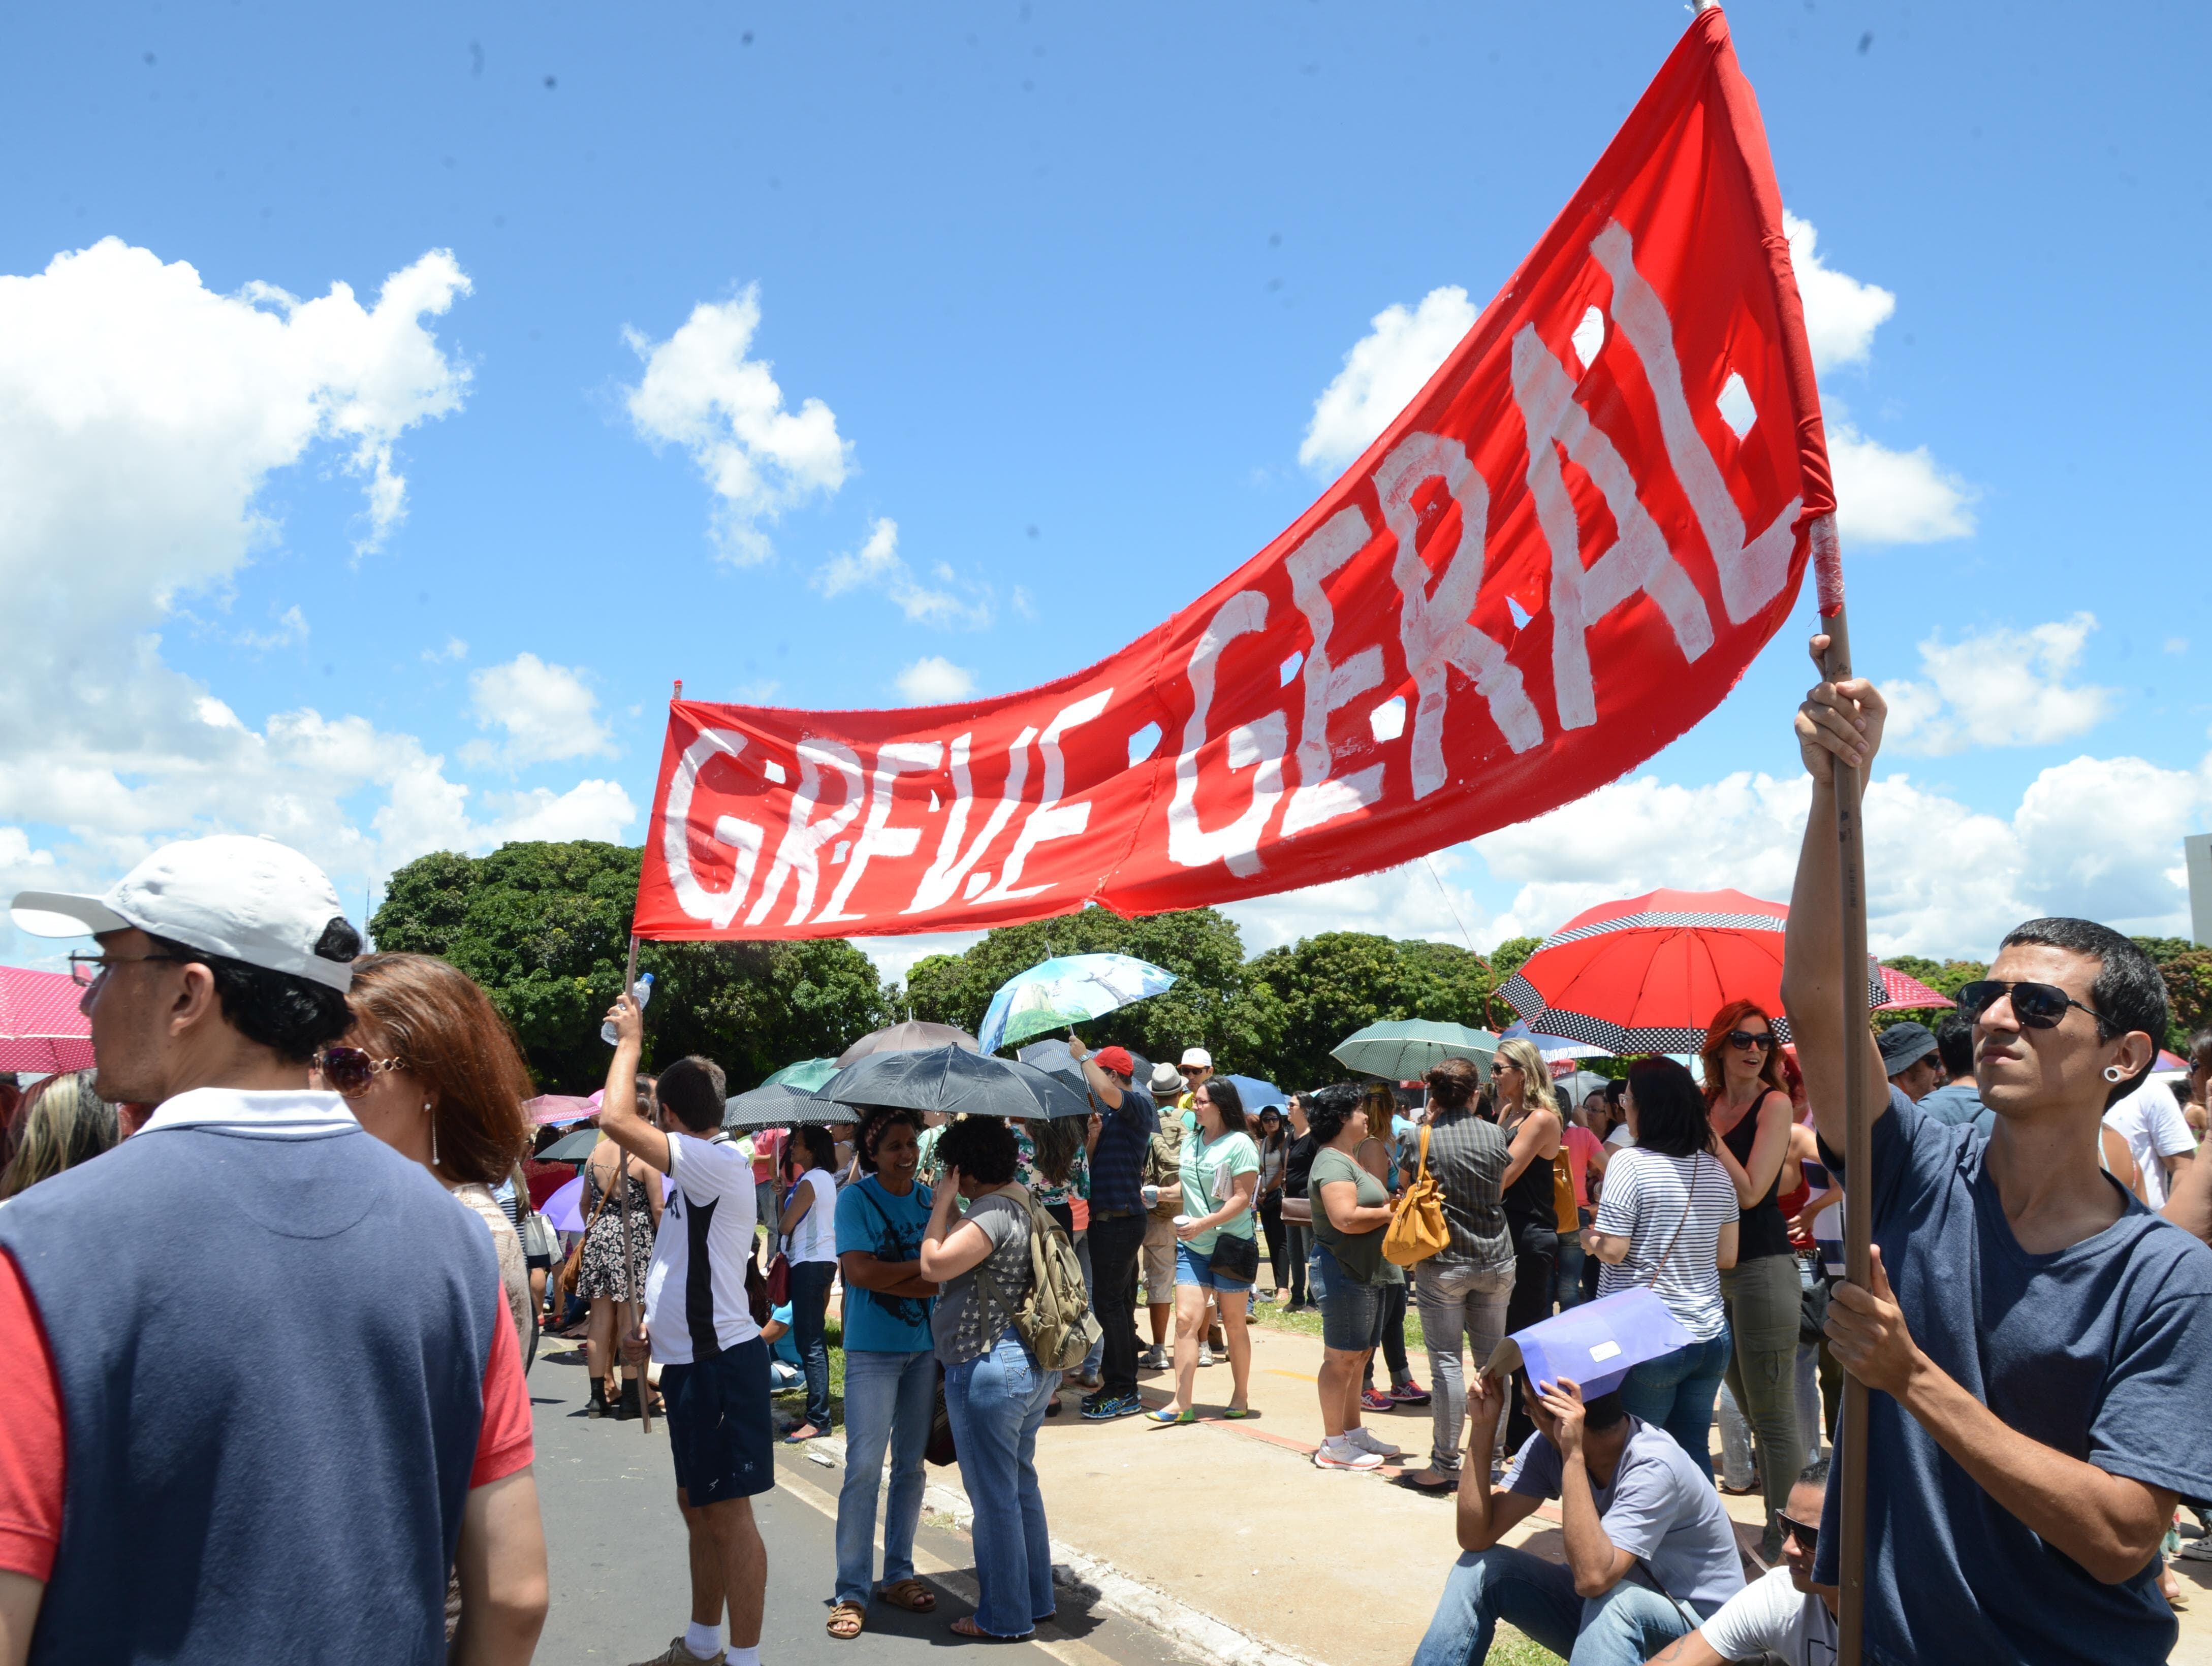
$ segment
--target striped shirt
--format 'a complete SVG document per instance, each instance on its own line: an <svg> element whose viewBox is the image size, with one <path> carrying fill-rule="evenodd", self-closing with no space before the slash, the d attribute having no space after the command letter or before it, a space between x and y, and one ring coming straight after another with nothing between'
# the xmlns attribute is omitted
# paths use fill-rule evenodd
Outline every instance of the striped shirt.
<svg viewBox="0 0 2212 1666"><path fill-rule="evenodd" d="M1707 1153L1676 1158L1637 1146L1617 1151L1607 1169L1595 1223L1598 1233L1630 1239L1629 1253L1622 1262L1606 1265L1601 1274L1599 1296L1650 1285L1693 1337L1703 1342L1721 1335L1726 1324L1717 1261L1717 1245L1721 1229L1740 1219L1740 1207L1733 1184L1722 1163Z"/></svg>

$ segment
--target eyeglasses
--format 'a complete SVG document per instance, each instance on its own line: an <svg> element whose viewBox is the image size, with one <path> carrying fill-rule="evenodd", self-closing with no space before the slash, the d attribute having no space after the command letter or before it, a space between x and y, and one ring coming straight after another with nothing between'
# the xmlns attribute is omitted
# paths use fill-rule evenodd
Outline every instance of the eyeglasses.
<svg viewBox="0 0 2212 1666"><path fill-rule="evenodd" d="M1778 1513L1776 1520L1786 1535L1797 1540L1808 1555L1816 1554L1819 1532L1817 1525L1810 1525Z"/></svg>
<svg viewBox="0 0 2212 1666"><path fill-rule="evenodd" d="M79 986L88 988L99 983L113 966L123 964L158 961L185 963L185 957L157 954L135 956L82 954L74 951L67 957L72 980Z"/></svg>
<svg viewBox="0 0 2212 1666"><path fill-rule="evenodd" d="M397 1057L374 1058L361 1049L342 1046L325 1048L313 1059L313 1067L327 1087L346 1098L356 1097L368 1090L376 1075L405 1069L404 1061Z"/></svg>
<svg viewBox="0 0 2212 1666"><path fill-rule="evenodd" d="M2006 982L1996 980L1979 980L1966 984L1958 992L1959 1011L1970 1021L1978 1022L1987 1009L2009 994L2013 1012L2023 1028L2051 1029L2062 1021L2068 1008L2078 1009L2094 1018L2102 1033L2109 1021L2103 1014L2072 998L2059 986L2037 982Z"/></svg>
<svg viewBox="0 0 2212 1666"><path fill-rule="evenodd" d="M1740 1050L1765 1050L1773 1046L1774 1038L1771 1033L1754 1033L1740 1030L1731 1030L1726 1039L1729 1045Z"/></svg>
<svg viewBox="0 0 2212 1666"><path fill-rule="evenodd" d="M1188 1075L1199 1074L1206 1070L1208 1067L1185 1064L1177 1067L1179 1074Z"/></svg>

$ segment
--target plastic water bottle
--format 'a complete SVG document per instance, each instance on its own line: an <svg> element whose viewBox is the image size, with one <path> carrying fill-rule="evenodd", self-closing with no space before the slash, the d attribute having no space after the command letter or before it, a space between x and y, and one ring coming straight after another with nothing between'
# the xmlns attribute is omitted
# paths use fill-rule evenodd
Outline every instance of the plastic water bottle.
<svg viewBox="0 0 2212 1666"><path fill-rule="evenodd" d="M629 991L641 1010L648 1003L653 984L653 975L648 972L641 974ZM617 1045L617 1034L613 1021L610 1020L604 1023L600 1033L603 1042L610 1045Z"/></svg>

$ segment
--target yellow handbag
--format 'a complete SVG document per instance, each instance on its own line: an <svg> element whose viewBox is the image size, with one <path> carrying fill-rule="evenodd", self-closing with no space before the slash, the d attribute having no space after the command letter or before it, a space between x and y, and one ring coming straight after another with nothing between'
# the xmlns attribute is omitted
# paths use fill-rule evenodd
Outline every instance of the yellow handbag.
<svg viewBox="0 0 2212 1666"><path fill-rule="evenodd" d="M1441 1185L1429 1174L1426 1161L1431 1129L1425 1125L1420 1131L1420 1153L1418 1176L1402 1194L1383 1240L1382 1256L1394 1264L1408 1268L1441 1252L1448 1247L1450 1240L1443 1206Z"/></svg>

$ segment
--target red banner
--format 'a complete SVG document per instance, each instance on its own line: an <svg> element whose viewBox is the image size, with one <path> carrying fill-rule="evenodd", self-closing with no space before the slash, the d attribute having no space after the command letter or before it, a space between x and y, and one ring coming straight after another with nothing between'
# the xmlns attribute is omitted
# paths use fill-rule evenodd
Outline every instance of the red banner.
<svg viewBox="0 0 2212 1666"><path fill-rule="evenodd" d="M1700 14L1567 209L1419 395L1321 500L1259 555L1161 627L1092 669L1024 694L909 712L809 712L674 702L643 863L635 930L646 938L786 938L970 929L1066 913L1094 901L1127 915L1220 903L1380 869L1566 803L1638 765L1717 706L1790 610L1807 560L1812 521L1833 509L1816 391L1763 129L1717 9Z"/></svg>

